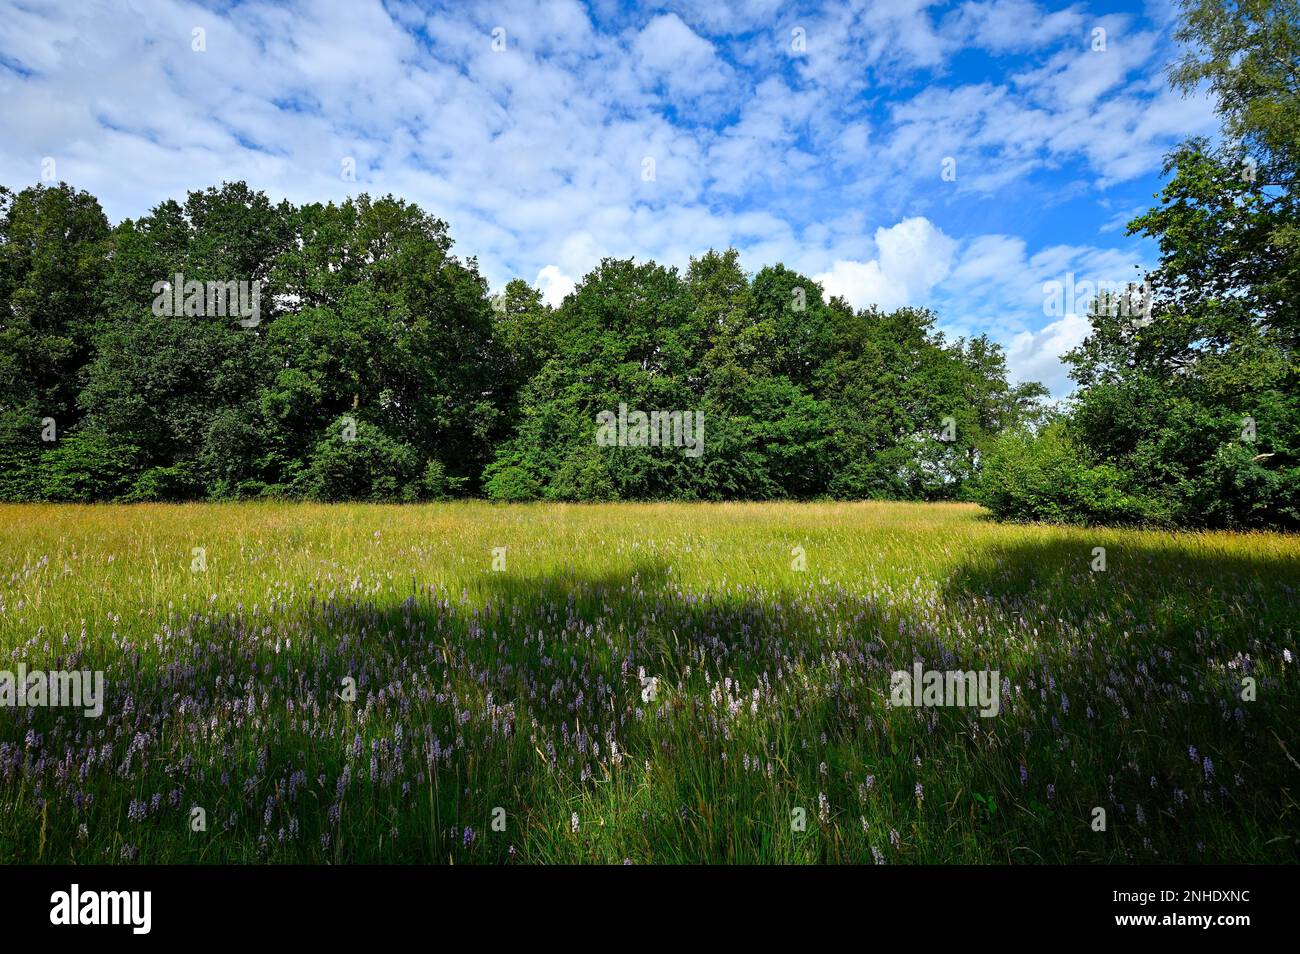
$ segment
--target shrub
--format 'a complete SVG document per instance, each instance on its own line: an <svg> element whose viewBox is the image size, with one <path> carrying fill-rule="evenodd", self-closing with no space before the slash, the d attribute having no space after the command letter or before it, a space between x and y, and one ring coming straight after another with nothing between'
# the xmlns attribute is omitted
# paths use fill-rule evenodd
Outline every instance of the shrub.
<svg viewBox="0 0 1300 954"><path fill-rule="evenodd" d="M95 428L73 432L40 458L41 481L46 499L75 502L88 502L118 499L128 491L141 466L139 449L133 445L127 445Z"/></svg>
<svg viewBox="0 0 1300 954"><path fill-rule="evenodd" d="M484 490L489 499L501 502L519 502L535 500L540 497L542 489L541 484L522 460L522 455L513 454L507 457L495 461L486 468L484 476Z"/></svg>
<svg viewBox="0 0 1300 954"><path fill-rule="evenodd" d="M1133 494L1126 488L1123 473L1111 466L1090 464L1083 450L1073 441L1063 423L1048 424L1041 432L1017 431L1006 434L992 442L984 458L984 466L976 498L999 519L1084 524L1117 523L1161 523L1168 515L1159 501Z"/></svg>
<svg viewBox="0 0 1300 954"><path fill-rule="evenodd" d="M418 455L410 446L389 437L372 424L363 421L357 422L354 435L345 436L344 419L339 418L315 446L301 484L305 496L322 501L362 500L375 501L407 501L417 499L421 494L421 474Z"/></svg>

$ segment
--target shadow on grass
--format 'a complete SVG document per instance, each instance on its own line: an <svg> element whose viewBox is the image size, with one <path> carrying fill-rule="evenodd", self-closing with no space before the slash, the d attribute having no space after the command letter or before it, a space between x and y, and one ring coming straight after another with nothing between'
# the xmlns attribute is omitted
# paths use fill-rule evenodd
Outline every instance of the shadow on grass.
<svg viewBox="0 0 1300 954"><path fill-rule="evenodd" d="M1219 636L1283 638L1300 614L1300 556L1257 551L1213 548L1197 535L1173 536L1157 544L1135 536L1120 538L1104 533L1095 544L1084 537L1069 539L1047 538L992 545L969 556L951 572L943 588L945 599L990 604L1007 617L1091 619L1100 624L1115 621L1149 630L1172 627L1186 634L1213 627Z"/></svg>

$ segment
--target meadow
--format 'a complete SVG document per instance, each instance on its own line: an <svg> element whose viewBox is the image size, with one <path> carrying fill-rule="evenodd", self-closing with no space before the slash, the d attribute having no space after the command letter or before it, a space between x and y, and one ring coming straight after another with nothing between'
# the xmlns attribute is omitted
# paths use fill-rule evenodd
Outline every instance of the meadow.
<svg viewBox="0 0 1300 954"><path fill-rule="evenodd" d="M1040 863L1295 862L1300 856L1300 687L1295 630L1300 619L1300 538L1280 534L1176 533L994 524L974 505L902 503L513 505L470 502L403 506L269 503L117 506L0 505L0 670L104 670L106 699L99 719L69 708L0 708L0 863L440 862L469 863ZM998 671L1002 695L997 715L983 718L973 707L890 707L891 672L924 668Z"/></svg>

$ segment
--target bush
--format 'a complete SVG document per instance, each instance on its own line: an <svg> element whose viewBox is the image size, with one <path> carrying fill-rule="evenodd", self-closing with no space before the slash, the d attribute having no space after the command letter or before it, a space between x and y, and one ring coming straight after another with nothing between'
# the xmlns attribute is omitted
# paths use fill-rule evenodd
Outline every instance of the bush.
<svg viewBox="0 0 1300 954"><path fill-rule="evenodd" d="M976 497L997 519L1082 524L1162 523L1167 517L1166 509L1158 501L1131 493L1126 487L1122 473L1109 465L1092 465L1061 423L1050 424L1037 434L1026 431L1011 432L993 441L987 451Z"/></svg>
<svg viewBox="0 0 1300 954"><path fill-rule="evenodd" d="M436 459L430 459L426 463L421 484L421 499L438 500L447 500L461 493L467 482L466 478L449 476L443 463Z"/></svg>
<svg viewBox="0 0 1300 954"><path fill-rule="evenodd" d="M40 484L39 473L42 444L40 436L43 425L38 415L10 410L0 411L0 501L18 501L38 499L40 495Z"/></svg>
<svg viewBox="0 0 1300 954"><path fill-rule="evenodd" d="M62 501L83 502L114 500L127 493L141 466L139 449L133 445L126 445L99 430L89 429L74 432L40 457L41 481L46 499Z"/></svg>
<svg viewBox="0 0 1300 954"><path fill-rule="evenodd" d="M530 469L523 464L520 455L515 454L494 462L485 469L484 490L489 499L501 502L521 502L535 500L540 497L542 489L540 482L535 478Z"/></svg>
<svg viewBox="0 0 1300 954"><path fill-rule="evenodd" d="M152 502L202 499L204 495L203 483L194 466L188 462L180 462L172 466L149 468L136 478L129 492L122 497L123 502Z"/></svg>
<svg viewBox="0 0 1300 954"><path fill-rule="evenodd" d="M1221 445L1209 462L1193 496L1198 513L1189 516L1189 520L1199 518L1222 526L1238 528L1277 525L1300 527L1300 467L1274 464L1277 459L1287 459L1282 454L1256 453L1256 447L1230 441Z"/></svg>
<svg viewBox="0 0 1300 954"><path fill-rule="evenodd" d="M545 490L545 496L549 499L575 501L605 501L618 499L619 495L601 448L593 446L576 449L563 460ZM647 460L648 454L640 459Z"/></svg>
<svg viewBox="0 0 1300 954"><path fill-rule="evenodd" d="M430 475L421 473L419 457L411 446L392 439L368 422L357 421L354 434L345 430L346 418L339 418L316 444L302 482L302 491L310 498L325 502L351 500L380 501L411 501L421 496L423 480Z"/></svg>

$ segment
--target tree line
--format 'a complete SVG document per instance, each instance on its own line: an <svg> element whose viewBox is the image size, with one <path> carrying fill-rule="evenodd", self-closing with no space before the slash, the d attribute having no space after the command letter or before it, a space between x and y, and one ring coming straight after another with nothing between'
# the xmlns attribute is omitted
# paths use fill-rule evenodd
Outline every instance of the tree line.
<svg viewBox="0 0 1300 954"><path fill-rule="evenodd" d="M556 309L518 279L494 297L473 261L456 257L446 224L399 198L362 196L337 204L279 205L238 181L161 203L144 217L110 226L95 198L66 184L0 192L0 455L0 495L9 500L140 501L291 496L323 500L420 500L479 494L500 500L741 499L836 497L955 498L968 493L983 448L995 435L1040 414L1041 386L1008 384L1004 354L985 337L947 341L925 309L851 309L842 299L825 300L816 282L778 264L747 275L734 250L703 254L684 271L627 260L603 260ZM686 413L700 430L702 447L599 439L600 421L629 413ZM235 284L257 289L255 317Z"/></svg>

